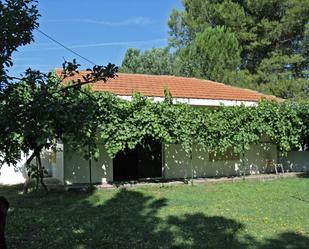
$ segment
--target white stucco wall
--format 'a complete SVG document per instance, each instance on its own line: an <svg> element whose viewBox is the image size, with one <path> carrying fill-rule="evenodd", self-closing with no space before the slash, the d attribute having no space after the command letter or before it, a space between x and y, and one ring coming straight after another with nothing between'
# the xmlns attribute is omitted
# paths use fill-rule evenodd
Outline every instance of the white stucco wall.
<svg viewBox="0 0 309 249"><path fill-rule="evenodd" d="M5 164L3 165L2 166L0 170L0 184L5 185L11 185L24 183L27 177L26 171L24 167L24 165L26 161L26 155L24 155L23 154L22 159L16 166L9 166Z"/></svg>
<svg viewBox="0 0 309 249"><path fill-rule="evenodd" d="M26 170L25 165L27 159L27 155L23 155L21 161L15 166L13 166L3 165L0 170L0 184L3 184L8 185L24 183L27 178L27 174ZM56 162L52 162L52 156L51 158L52 151L50 150L46 150L41 153L41 161L44 168L48 171L50 176L52 175L55 165L56 167ZM33 159L31 163L35 164L37 159Z"/></svg>
<svg viewBox="0 0 309 249"><path fill-rule="evenodd" d="M218 161L210 161L208 153L204 151L198 146L193 146L192 161L191 163L188 153L187 155L181 146L182 145L171 144L173 145L164 145L164 152L165 156L164 163L164 170L163 170L165 178L169 179L182 178L192 177L203 177L226 176L239 175L242 164L242 157L240 160ZM267 162L271 160L277 163L277 150L275 144L265 143L254 145L252 145L249 151L245 152L244 160L246 172L248 174L255 174L268 172L274 170L267 165Z"/></svg>
<svg viewBox="0 0 309 249"><path fill-rule="evenodd" d="M52 174L52 177L57 179L58 180L63 184L64 184L64 150L63 152L64 147L62 143L59 142L56 147L56 152L52 151L50 163L51 164L50 166Z"/></svg>
<svg viewBox="0 0 309 249"><path fill-rule="evenodd" d="M247 169L246 173L251 174L257 174L261 173L274 172L275 170L273 166L272 168L269 164L270 161L273 161L274 163L278 163L278 154L277 147L275 144L267 143L259 143L261 144L256 144L251 146L250 150L248 150L245 154L245 164Z"/></svg>
<svg viewBox="0 0 309 249"><path fill-rule="evenodd" d="M52 163L52 157L53 151L51 150L44 150L41 154L41 162L43 167L47 170L48 174L48 176L52 176L53 172L54 168L53 170ZM34 158L33 163L36 163L36 159L35 160Z"/></svg>
<svg viewBox="0 0 309 249"><path fill-rule="evenodd" d="M309 172L309 151L292 151L288 153L286 157L281 158L281 160L283 164L285 169L289 169L293 171L304 172Z"/></svg>
<svg viewBox="0 0 309 249"><path fill-rule="evenodd" d="M83 159L79 154L74 151L71 151L68 146L64 145L64 178L65 184L89 183L89 164L88 160ZM92 183L103 183L112 181L113 177L113 173L112 160L108 155L103 145L99 145L100 152L100 156L98 161L92 160L92 164L91 168L92 172Z"/></svg>
<svg viewBox="0 0 309 249"><path fill-rule="evenodd" d="M209 159L209 154L201 149L201 147L194 145L192 157L192 165L188 154L186 154L181 145L173 144L168 145L166 143L163 147L163 177L167 179L185 178L196 177L204 177L227 176L239 175L243 160L240 156L240 160L220 161L215 161L211 162ZM277 162L277 152L276 145L269 143L261 143L256 145L252 145L249 151L245 153L244 161L247 174L256 174L274 171L274 168L267 166L269 161ZM70 150L64 145L63 167L64 165L64 184L89 183L89 172L88 161L84 159L75 152ZM100 157L98 161L92 161L92 179L93 183L103 183L113 181L113 164L112 160L108 155L102 144L100 147Z"/></svg>

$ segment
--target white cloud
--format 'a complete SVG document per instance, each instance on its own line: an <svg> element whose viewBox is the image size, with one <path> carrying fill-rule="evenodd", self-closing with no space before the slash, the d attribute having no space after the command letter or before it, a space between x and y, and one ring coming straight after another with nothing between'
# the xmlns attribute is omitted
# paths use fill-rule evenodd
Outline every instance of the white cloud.
<svg viewBox="0 0 309 249"><path fill-rule="evenodd" d="M121 26L140 25L148 25L154 23L154 22L147 17L143 17L141 16L139 17L131 18L123 20L117 21L108 21L92 19L88 18L84 18L64 19L57 19L41 20L41 22L58 22L56 23L62 22L60 23L67 22L93 24L99 25L112 26Z"/></svg>
<svg viewBox="0 0 309 249"><path fill-rule="evenodd" d="M45 68L49 67L53 67L49 64L14 64L12 68L16 67L21 68L30 68L28 67L32 68L45 67Z"/></svg>
<svg viewBox="0 0 309 249"><path fill-rule="evenodd" d="M154 43L160 43L165 42L168 40L164 38L162 39L143 40L135 41L125 41L107 42L99 43L81 44L71 45L67 45L67 47L71 49L84 48L98 47L113 46L137 46L145 44ZM32 44L35 45L35 48L30 48L26 50L22 51L25 52L37 51L50 50L63 50L64 48L60 46L58 46L52 43L50 43L51 47L45 47L45 45L40 48L40 43L36 44Z"/></svg>
<svg viewBox="0 0 309 249"><path fill-rule="evenodd" d="M13 55L13 62L22 62L29 61L29 57L14 57ZM31 57L31 61L40 61L41 59L42 58L36 57Z"/></svg>
<svg viewBox="0 0 309 249"><path fill-rule="evenodd" d="M154 40L149 40L131 41L110 42L100 43L88 44L74 45L68 47L70 48L84 48L95 47L112 46L131 46L145 44L160 42L163 42L167 40L165 39L152 39Z"/></svg>

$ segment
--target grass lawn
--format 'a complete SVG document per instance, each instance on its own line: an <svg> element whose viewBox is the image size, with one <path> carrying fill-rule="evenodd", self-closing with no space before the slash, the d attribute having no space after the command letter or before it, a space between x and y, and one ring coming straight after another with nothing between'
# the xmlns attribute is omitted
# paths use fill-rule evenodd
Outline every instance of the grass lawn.
<svg viewBox="0 0 309 249"><path fill-rule="evenodd" d="M7 241L10 248L25 248L29 249L48 248L66 249L101 248L222 248L230 249L239 248L273 249L280 248L298 249L309 248L309 178L295 178L263 182L247 182L209 185L181 186L164 187L154 186L133 188L126 190L98 190L91 194L83 193L69 193L29 194L25 196L18 194L21 186L7 187L0 187L0 195L6 196L12 205L7 220Z"/></svg>

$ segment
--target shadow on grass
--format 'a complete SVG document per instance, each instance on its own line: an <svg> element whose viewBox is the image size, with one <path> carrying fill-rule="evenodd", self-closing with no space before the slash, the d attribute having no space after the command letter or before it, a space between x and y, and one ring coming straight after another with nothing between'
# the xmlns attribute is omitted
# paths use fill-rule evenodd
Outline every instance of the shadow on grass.
<svg viewBox="0 0 309 249"><path fill-rule="evenodd" d="M300 174L297 174L297 177L300 178L309 178L309 172L304 172Z"/></svg>
<svg viewBox="0 0 309 249"><path fill-rule="evenodd" d="M258 248L261 249L275 249L273 248L280 249L285 249L283 248L290 249L304 249L309 248L309 238L302 235L291 232L287 232L280 234L274 238L268 239Z"/></svg>
<svg viewBox="0 0 309 249"><path fill-rule="evenodd" d="M308 249L309 238L295 233L289 233L279 234L276 238L272 238L262 242L258 242L248 235L242 239L238 238L239 233L244 231L244 225L234 220L219 216L207 216L201 213L191 213L183 215L170 215L164 218L159 217L159 211L164 211L164 207L168 205L168 200L164 198L155 198L137 191L120 190L104 201L100 195L87 193L51 193L47 196L41 196L32 195L24 196L16 195L17 188L1 188L0 195L5 194L10 200L13 207L8 218L8 240L9 248L53 248L80 249L89 248L93 249L108 248L226 248L234 249L247 248L263 249L288 248Z"/></svg>

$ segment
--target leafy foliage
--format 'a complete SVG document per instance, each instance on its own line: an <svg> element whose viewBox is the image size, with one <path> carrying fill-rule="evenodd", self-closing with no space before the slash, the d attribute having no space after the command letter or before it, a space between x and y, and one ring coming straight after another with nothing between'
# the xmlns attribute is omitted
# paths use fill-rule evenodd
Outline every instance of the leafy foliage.
<svg viewBox="0 0 309 249"><path fill-rule="evenodd" d="M105 144L106 149L110 156L114 157L118 152L123 151L126 147L131 149L139 145L143 145L144 140L149 137L165 143L178 143L182 145L187 153L190 154L192 149L193 144L200 144L204 150L224 152L231 148L236 152L243 152L249 149L251 145L257 143L265 137L278 145L278 149L284 152L288 151L300 145L303 132L306 128L303 124L299 109L294 104L263 100L255 107L247 107L243 105L232 107L226 107L222 106L214 109L204 108L198 108L183 104L173 104L168 94L165 102L155 102L137 93L133 97L132 101L125 101L111 95L107 99L106 94L96 93L100 104L104 110L104 118L100 118L97 131L100 135L101 142Z"/></svg>
<svg viewBox="0 0 309 249"><path fill-rule="evenodd" d="M308 145L309 147L309 103L306 99L306 101L296 102L298 103L292 103L292 107L302 121L303 127L301 131L301 142L302 148L303 150L307 150L309 149Z"/></svg>
<svg viewBox="0 0 309 249"><path fill-rule="evenodd" d="M11 67L13 64L11 56L14 51L20 46L28 44L33 41L33 37L32 32L38 25L37 19L39 15L36 5L38 1L32 0L0 0L0 35L1 33L0 40L0 91L8 84L9 79L7 75L7 68Z"/></svg>
<svg viewBox="0 0 309 249"><path fill-rule="evenodd" d="M129 73L153 74L156 75L166 75L173 74L173 55L169 53L169 48L156 48L148 50L143 53L138 49L129 48L126 53L123 60L122 64L120 68L120 72Z"/></svg>
<svg viewBox="0 0 309 249"><path fill-rule="evenodd" d="M74 81L66 85L62 83L62 80L70 75L78 73L77 68L78 66L74 60L72 63L65 62L63 68L64 68L60 78L52 73L46 74L28 69L20 82L8 86L4 89L0 106L2 113L0 120L0 147L1 163L6 163L15 165L21 158L21 152L31 154L26 163L27 167L31 170L31 176L35 176L40 180L43 186L44 169L41 163L40 153L45 149L56 148L57 141L61 140L68 143L74 144L83 151L85 157L92 157L96 153L97 129L99 118L104 114L104 110L99 108L99 103L95 94L88 88L83 86L98 80L105 81L114 75L117 69L113 64L108 64L106 67L96 66L85 76L83 81L79 80ZM30 167L31 162L35 157L37 161L37 172L34 172L32 166ZM85 152L85 147L89 149Z"/></svg>
<svg viewBox="0 0 309 249"><path fill-rule="evenodd" d="M260 1L246 0L242 1L230 0L183 0L183 10L172 9L168 23L169 29L169 47L146 51L141 55L139 50L128 50L124 60L122 70L125 72L180 75L203 78L219 81L229 84L253 89L285 98L301 99L308 98L309 80L309 0L284 0ZM170 50L164 56L156 51ZM146 61L142 60L143 56L152 54L148 56ZM133 71L126 65L134 65ZM169 70L157 70L164 67ZM165 63L170 59L172 63Z"/></svg>
<svg viewBox="0 0 309 249"><path fill-rule="evenodd" d="M214 28L208 28L198 34L192 44L178 50L176 60L175 70L177 75L182 75L192 77L206 78L211 80L224 81L227 74L237 69L240 65L240 49L235 35L227 29L223 27L218 27Z"/></svg>
<svg viewBox="0 0 309 249"><path fill-rule="evenodd" d="M283 53L283 55L293 54L297 54L297 50L301 45L304 38L305 26L308 21L309 2L305 0L299 1L292 0L258 1L252 1L250 0L242 1L183 0L185 11L180 11L174 10L169 21L170 33L171 37L170 41L172 46L184 46L190 44L199 33L210 27L225 26L234 32L242 48L242 67L254 72L263 59L268 58L274 51Z"/></svg>
<svg viewBox="0 0 309 249"><path fill-rule="evenodd" d="M309 2L305 0L298 1L294 0L254 1L249 0L243 1L232 1L226 0L222 1L202 0L183 0L184 11L173 10L171 14L169 22L170 32L170 45L179 49L186 48L194 44L197 37L207 29L217 27L226 27L234 34L240 46L241 52L241 60L240 69L245 71L241 80L247 82L247 86L283 97L297 97L304 94L304 88L308 86L308 30ZM238 83L230 77L223 82L236 84ZM216 47L213 46L214 50L213 54L216 55ZM251 86L254 81L255 85Z"/></svg>
<svg viewBox="0 0 309 249"><path fill-rule="evenodd" d="M21 153L31 154L26 163L29 175L37 179L37 187L40 181L42 186L46 188L43 181L44 173L44 167L41 162L41 153L43 149L55 148L57 141L61 140L74 144L78 138L78 143L83 149L87 144L87 157L94 156L96 148L96 131L99 115L105 115L103 111L98 109L96 96L88 89L83 86L100 80L106 82L108 78L114 77L117 67L111 63L106 66L95 65L88 74L69 84L64 85L61 80L78 73L78 65L75 60L63 63L63 69L60 79L51 73L45 74L29 68L21 78L12 77L8 76L8 68L14 65L11 58L13 52L20 46L28 44L33 41L32 31L39 26L37 20L39 16L35 0L2 0L0 4L0 30L1 34L0 41L0 109L1 113L0 122L0 163L15 164L21 159ZM35 157L36 164L31 163Z"/></svg>

